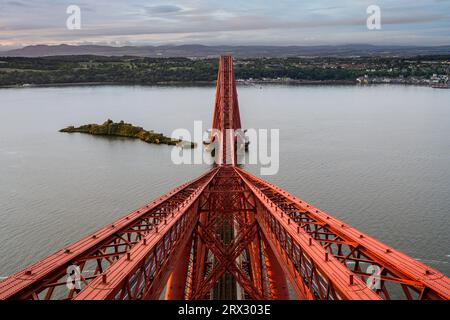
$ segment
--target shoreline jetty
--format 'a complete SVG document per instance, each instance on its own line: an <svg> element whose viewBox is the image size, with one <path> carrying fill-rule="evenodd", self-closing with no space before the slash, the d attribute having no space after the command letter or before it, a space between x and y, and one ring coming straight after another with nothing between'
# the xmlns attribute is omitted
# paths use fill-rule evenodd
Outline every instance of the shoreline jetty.
<svg viewBox="0 0 450 320"><path fill-rule="evenodd" d="M123 137L135 139L139 139L147 143L154 144L163 144L183 147L184 148L195 148L196 144L192 142L174 139L167 137L160 133L156 133L152 130L148 131L144 129L122 121L116 123L109 119L102 124L89 124L78 127L70 126L66 128L59 130L59 132L70 133L81 133L93 135L106 136Z"/></svg>

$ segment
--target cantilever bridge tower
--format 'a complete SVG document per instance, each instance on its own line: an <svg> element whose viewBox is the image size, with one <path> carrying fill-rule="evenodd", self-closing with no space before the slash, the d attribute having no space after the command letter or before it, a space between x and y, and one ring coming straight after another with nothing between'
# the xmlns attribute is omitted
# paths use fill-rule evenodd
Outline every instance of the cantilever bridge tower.
<svg viewBox="0 0 450 320"><path fill-rule="evenodd" d="M178 187L150 203L69 246L11 276L0 283L0 299L224 299L401 299L450 299L450 279L443 274L382 243L272 184L257 178L236 166L235 137L222 134L211 139L219 139L217 163L212 169L196 179ZM220 60L213 124L213 129L224 132L228 129L240 129L241 125L232 58L224 55Z"/></svg>

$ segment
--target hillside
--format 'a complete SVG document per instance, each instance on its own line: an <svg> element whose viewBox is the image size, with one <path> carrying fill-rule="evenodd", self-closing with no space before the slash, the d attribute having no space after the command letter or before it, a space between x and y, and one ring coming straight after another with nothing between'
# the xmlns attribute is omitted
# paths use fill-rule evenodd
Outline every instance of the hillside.
<svg viewBox="0 0 450 320"><path fill-rule="evenodd" d="M87 45L75 46L63 44L54 46L42 45L28 46L24 48L0 52L0 56L21 57L36 57L62 55L89 55L112 56L169 57L190 57L195 58L216 57L222 54L230 54L236 57L246 58L265 57L284 57L307 56L336 56L340 57L361 56L406 56L429 55L437 55L450 54L450 45L446 46L378 46L362 44L331 46L221 46L187 45L182 45L176 46L172 45L160 46L126 46L120 47L93 45Z"/></svg>

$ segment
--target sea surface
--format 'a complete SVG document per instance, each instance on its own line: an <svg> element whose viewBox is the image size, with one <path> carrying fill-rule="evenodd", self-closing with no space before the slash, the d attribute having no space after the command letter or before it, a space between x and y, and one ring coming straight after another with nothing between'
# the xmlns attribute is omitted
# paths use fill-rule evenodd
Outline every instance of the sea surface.
<svg viewBox="0 0 450 320"><path fill-rule="evenodd" d="M450 91L415 86L300 86L261 85L238 87L242 123L245 128L280 129L280 168L278 174L264 178L380 240L445 273L450 276ZM109 118L115 121L121 120L169 135L177 128L194 129L194 121L202 120L206 129L211 123L215 91L213 87L86 86L74 87L0 89L0 277L5 277L75 241L208 170L208 165L174 165L171 160L171 147L147 144L138 140L59 133L59 129L72 125L103 122ZM245 167L256 175L260 174L259 165Z"/></svg>

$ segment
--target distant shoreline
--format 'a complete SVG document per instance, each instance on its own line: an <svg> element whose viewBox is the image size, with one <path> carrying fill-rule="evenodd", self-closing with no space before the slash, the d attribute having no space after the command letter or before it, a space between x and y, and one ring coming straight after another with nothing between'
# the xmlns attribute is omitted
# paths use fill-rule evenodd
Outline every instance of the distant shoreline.
<svg viewBox="0 0 450 320"><path fill-rule="evenodd" d="M215 82L201 81L197 82L165 82L149 84L139 84L115 82L88 82L66 83L57 83L35 84L11 85L0 85L0 88L28 88L51 87L70 87L93 86L183 86L190 85L194 86L207 85L215 85Z"/></svg>
<svg viewBox="0 0 450 320"><path fill-rule="evenodd" d="M170 86L174 87L181 86L191 86L195 87L202 86L216 86L216 81L196 81L194 82L161 82L149 84L139 84L115 82L92 82L70 83L59 83L37 84L13 85L0 85L0 89L14 88L18 89L23 88L40 88L63 87L73 87L96 86L140 86L144 87L161 86ZM373 83L361 85L355 81L339 80L314 81L292 80L288 81L280 80L256 80L250 81L246 80L237 81L237 86L278 85L307 86L334 86L338 85L347 86L365 86L388 85L415 86L426 87L432 87L428 84L412 83Z"/></svg>

